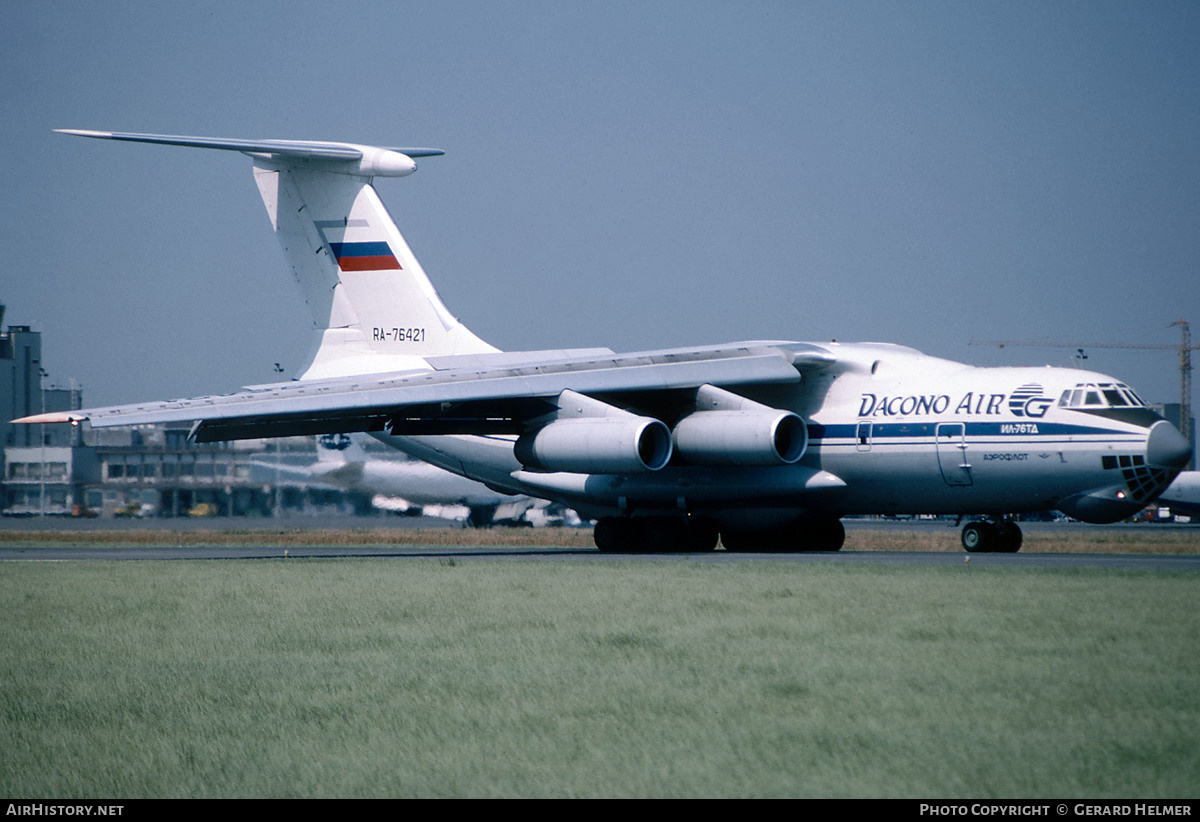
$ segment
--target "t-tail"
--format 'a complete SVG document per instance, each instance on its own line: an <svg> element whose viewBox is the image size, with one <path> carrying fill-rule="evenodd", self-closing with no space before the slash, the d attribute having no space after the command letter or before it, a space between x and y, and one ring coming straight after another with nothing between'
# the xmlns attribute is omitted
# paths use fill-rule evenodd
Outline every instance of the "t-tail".
<svg viewBox="0 0 1200 822"><path fill-rule="evenodd" d="M308 362L297 375L306 379L426 368L425 356L490 353L498 350L474 335L448 311L371 184L375 176L407 176L417 169L413 158L442 155L439 149L387 148L345 143L272 140L246 140L70 130L61 130L69 134L105 139L238 151L253 158L255 180L282 249L312 315L316 335Z"/></svg>

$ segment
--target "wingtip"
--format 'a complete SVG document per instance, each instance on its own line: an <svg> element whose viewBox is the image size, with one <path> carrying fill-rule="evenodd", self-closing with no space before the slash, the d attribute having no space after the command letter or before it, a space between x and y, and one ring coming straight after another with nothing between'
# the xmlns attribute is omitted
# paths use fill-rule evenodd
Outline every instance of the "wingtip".
<svg viewBox="0 0 1200 822"><path fill-rule="evenodd" d="M79 422L87 418L82 415L76 414L69 412L46 412L48 413L39 414L16 419L11 421L12 424L50 424L73 423Z"/></svg>
<svg viewBox="0 0 1200 822"><path fill-rule="evenodd" d="M57 133L79 136L103 138L112 138L113 132L91 130L73 129L52 129Z"/></svg>

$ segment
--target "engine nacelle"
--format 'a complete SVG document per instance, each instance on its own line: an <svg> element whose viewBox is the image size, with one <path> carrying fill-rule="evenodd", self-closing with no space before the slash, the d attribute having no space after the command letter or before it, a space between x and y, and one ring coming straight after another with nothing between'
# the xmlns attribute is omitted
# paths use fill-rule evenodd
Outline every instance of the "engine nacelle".
<svg viewBox="0 0 1200 822"><path fill-rule="evenodd" d="M691 414L680 420L673 432L674 449L692 464L727 466L772 466L794 464L804 455L808 442L807 426L799 416L792 412L765 408L761 411L726 410L704 411Z"/></svg>
<svg viewBox="0 0 1200 822"><path fill-rule="evenodd" d="M517 458L527 468L545 471L591 474L624 474L656 471L667 465L672 453L671 434L666 425L657 419L630 415L612 418L591 418L561 419L519 437L513 450Z"/></svg>

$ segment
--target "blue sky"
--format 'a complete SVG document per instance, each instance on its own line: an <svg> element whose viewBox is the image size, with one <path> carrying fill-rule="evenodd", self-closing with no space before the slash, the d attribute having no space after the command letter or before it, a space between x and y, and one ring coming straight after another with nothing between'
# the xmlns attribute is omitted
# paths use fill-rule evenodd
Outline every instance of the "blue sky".
<svg viewBox="0 0 1200 822"><path fill-rule="evenodd" d="M422 161L418 174L376 186L447 304L476 333L502 349L608 346L622 351L764 338L896 342L977 365L1070 364L1070 349L970 347L969 339L1046 339L1174 344L1178 318L1200 323L1200 6L1193 2L413 2L239 2L6 3L0 6L0 143L9 161L0 166L0 237L10 255L0 280L7 324L30 324L44 332L44 361L54 383L82 383L87 406L198 395L274 380L273 363L295 368L308 348L308 315L287 273L244 159L234 154L81 140L50 132L65 128L438 146L447 156ZM1178 369L1174 352L1088 349L1088 366L1126 379L1152 401L1178 401Z"/></svg>

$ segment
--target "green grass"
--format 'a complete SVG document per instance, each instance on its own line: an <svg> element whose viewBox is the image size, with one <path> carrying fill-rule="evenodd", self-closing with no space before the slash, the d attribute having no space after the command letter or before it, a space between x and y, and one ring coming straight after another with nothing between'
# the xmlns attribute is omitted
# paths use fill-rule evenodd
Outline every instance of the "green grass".
<svg viewBox="0 0 1200 822"><path fill-rule="evenodd" d="M1198 574L1000 569L976 564L950 567L745 564L293 559L279 561L11 563L0 566L0 795L60 798L385 796L446 797L772 797L1191 797L1200 783L1200 580Z"/></svg>

